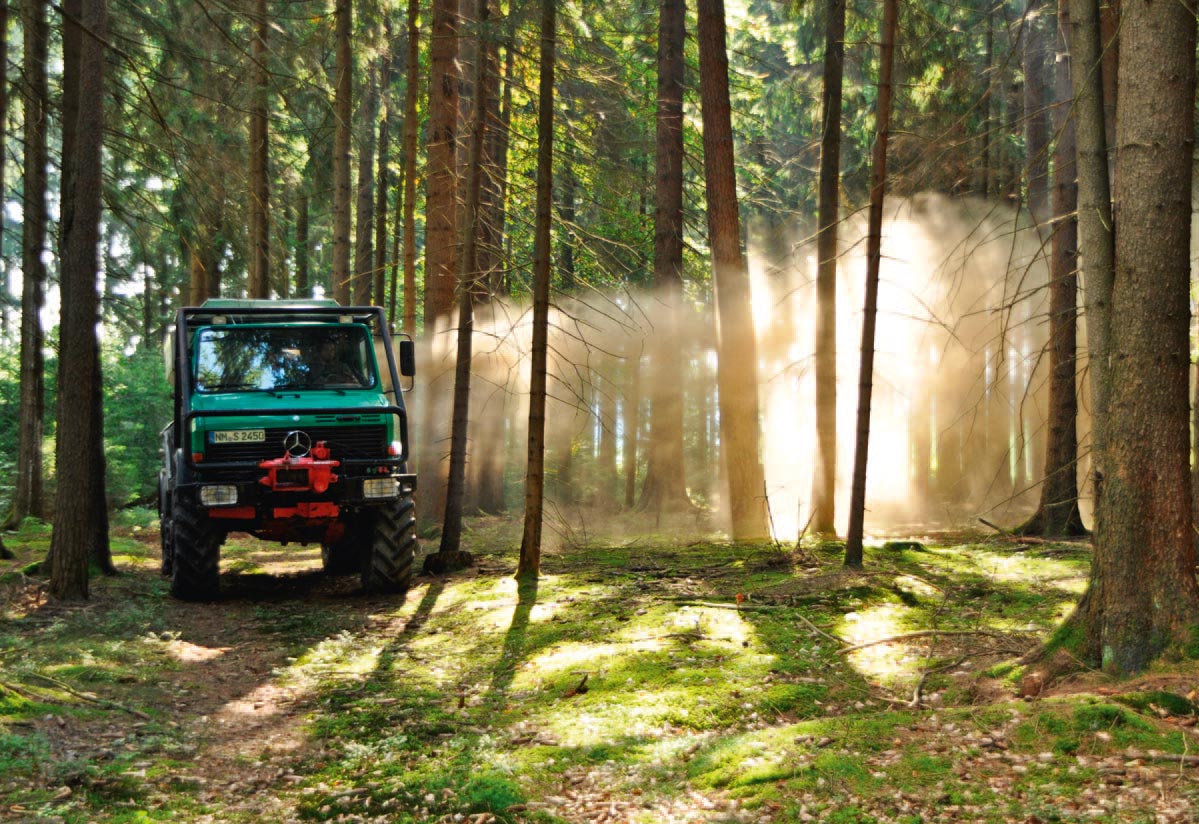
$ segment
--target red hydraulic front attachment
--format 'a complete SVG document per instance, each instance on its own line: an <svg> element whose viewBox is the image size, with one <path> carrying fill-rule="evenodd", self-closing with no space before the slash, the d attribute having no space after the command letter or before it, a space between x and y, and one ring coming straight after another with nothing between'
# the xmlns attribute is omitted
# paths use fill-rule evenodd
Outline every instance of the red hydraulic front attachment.
<svg viewBox="0 0 1199 824"><path fill-rule="evenodd" d="M325 442L321 441L311 448L310 454L302 456L294 456L289 453L282 457L263 461L258 464L260 468L267 470L267 474L258 482L274 491L293 492L313 491L319 494L326 492L331 484L335 483L340 479L332 470L340 465L340 461L329 459L330 452Z"/></svg>

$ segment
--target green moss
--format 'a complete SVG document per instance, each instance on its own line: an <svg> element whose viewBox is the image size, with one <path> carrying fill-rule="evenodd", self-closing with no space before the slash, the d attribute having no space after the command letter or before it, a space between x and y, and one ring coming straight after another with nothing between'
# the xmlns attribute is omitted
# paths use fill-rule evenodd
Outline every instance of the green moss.
<svg viewBox="0 0 1199 824"><path fill-rule="evenodd" d="M1188 716L1195 715L1199 709L1196 704L1184 697L1173 693L1162 691L1147 691L1127 693L1114 697L1115 701L1144 713L1156 713L1158 709L1167 714L1177 716Z"/></svg>
<svg viewBox="0 0 1199 824"><path fill-rule="evenodd" d="M1199 660L1199 625L1189 627L1188 636L1181 649L1183 655L1190 660Z"/></svg>

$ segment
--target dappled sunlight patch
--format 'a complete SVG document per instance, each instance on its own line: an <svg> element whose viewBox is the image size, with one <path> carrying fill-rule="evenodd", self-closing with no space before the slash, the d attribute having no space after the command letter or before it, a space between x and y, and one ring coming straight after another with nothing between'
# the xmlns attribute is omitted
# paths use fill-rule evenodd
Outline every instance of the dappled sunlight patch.
<svg viewBox="0 0 1199 824"><path fill-rule="evenodd" d="M262 720L279 715L283 710L278 701L280 693L280 688L271 682L256 687L245 694L226 703L220 710L220 715L230 720L251 718L257 720Z"/></svg>
<svg viewBox="0 0 1199 824"><path fill-rule="evenodd" d="M361 677L376 671L383 646L380 642L366 643L364 638L354 633L343 631L332 637L322 640L288 667L283 674L301 680L332 676L343 677Z"/></svg>
<svg viewBox="0 0 1199 824"><path fill-rule="evenodd" d="M231 651L232 647L207 647L179 639L172 639L165 646L167 653L182 663L199 663L213 661Z"/></svg>
<svg viewBox="0 0 1199 824"><path fill-rule="evenodd" d="M895 604L883 604L843 615L836 632L852 646L873 642L900 634L908 629L907 622L908 608ZM903 641L872 645L848 654L848 659L855 668L871 680L889 682L915 671L920 659L912 645Z"/></svg>
<svg viewBox="0 0 1199 824"><path fill-rule="evenodd" d="M608 744L628 736L649 741L672 738L681 731L702 728L711 722L711 715L720 708L711 701L684 687L668 688L638 688L633 685L614 685L603 689L602 697L565 703L560 701L547 706L537 719L557 740L560 746L588 748Z"/></svg>
<svg viewBox="0 0 1199 824"><path fill-rule="evenodd" d="M465 581L458 581L444 590L430 613L438 616L466 613L473 624L483 619L488 629L505 630L511 626L515 611L520 604L519 582L512 577L478 578ZM545 576L539 581L538 596L531 606L529 620L534 620L532 616L537 615L537 620L545 620L551 616L554 608L547 593L553 590L553 576Z"/></svg>
<svg viewBox="0 0 1199 824"><path fill-rule="evenodd" d="M532 659L521 669L512 685L517 688L530 688L532 679L550 678L579 671L603 669L620 656L634 652L657 651L663 645L658 639L646 639L629 645L573 643L562 644Z"/></svg>

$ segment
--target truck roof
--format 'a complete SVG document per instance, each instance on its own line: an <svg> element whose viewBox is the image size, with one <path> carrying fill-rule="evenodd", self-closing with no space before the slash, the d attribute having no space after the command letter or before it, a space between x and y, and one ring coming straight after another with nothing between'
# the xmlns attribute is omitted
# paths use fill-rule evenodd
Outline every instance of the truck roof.
<svg viewBox="0 0 1199 824"><path fill-rule="evenodd" d="M335 300L326 298L294 300L233 299L225 298L209 298L203 303L201 308L212 310L225 310L238 309L251 310L269 307L280 309L335 308L340 306Z"/></svg>
<svg viewBox="0 0 1199 824"><path fill-rule="evenodd" d="M381 307L371 306L354 306L344 307L330 299L284 300L210 299L196 307L185 307L180 310L180 321L188 328L211 324L279 324L310 323L333 324L358 323L380 328L385 322Z"/></svg>

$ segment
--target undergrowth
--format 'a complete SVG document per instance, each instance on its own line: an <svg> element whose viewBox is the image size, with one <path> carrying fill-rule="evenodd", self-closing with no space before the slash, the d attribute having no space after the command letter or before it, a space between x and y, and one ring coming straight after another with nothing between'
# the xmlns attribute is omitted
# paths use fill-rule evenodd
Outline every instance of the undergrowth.
<svg viewBox="0 0 1199 824"><path fill-rule="evenodd" d="M81 607L47 604L41 580L21 572L44 555L49 531L35 522L5 540L19 557L0 566L0 789L7 810L30 820L453 821L553 822L593 820L603 813L621 821L1026 821L1131 821L1190 809L1191 780L1165 785L1156 764L1185 765L1197 714L1185 668L1128 688L1093 680L1021 700L1017 656L1046 638L1081 592L1088 561L1084 546L1040 553L974 539L939 542L934 535L867 549L865 572L845 571L835 543L803 549L643 538L550 548L538 582L515 582L516 526L496 518L471 521L467 540L480 566L449 578L420 578L406 597L367 597L352 579L326 579L315 547L281 548L237 538L225 550L220 602L188 605L171 600L157 571L157 525L143 514L117 523L112 540L121 575L93 579L93 599Z"/></svg>

